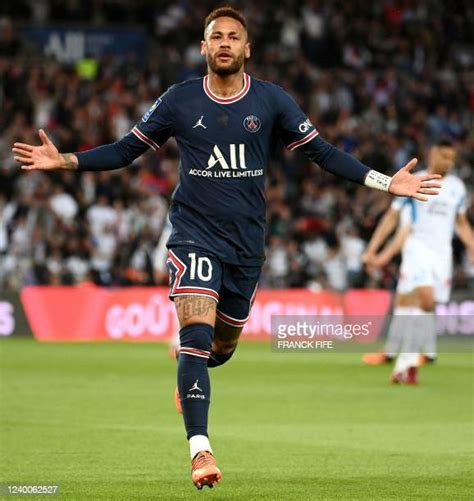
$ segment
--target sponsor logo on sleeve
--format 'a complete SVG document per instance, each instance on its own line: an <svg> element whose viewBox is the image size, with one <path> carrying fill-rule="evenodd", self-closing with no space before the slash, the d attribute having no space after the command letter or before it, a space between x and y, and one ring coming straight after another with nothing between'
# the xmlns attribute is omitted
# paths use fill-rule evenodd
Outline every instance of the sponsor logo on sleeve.
<svg viewBox="0 0 474 501"><path fill-rule="evenodd" d="M299 124L298 129L301 133L305 133L306 132L311 128L313 127L313 125L309 119L308 119L303 122L304 123Z"/></svg>
<svg viewBox="0 0 474 501"><path fill-rule="evenodd" d="M147 122L157 107L161 104L162 100L161 98L158 98L150 108L145 114L142 119L143 122Z"/></svg>

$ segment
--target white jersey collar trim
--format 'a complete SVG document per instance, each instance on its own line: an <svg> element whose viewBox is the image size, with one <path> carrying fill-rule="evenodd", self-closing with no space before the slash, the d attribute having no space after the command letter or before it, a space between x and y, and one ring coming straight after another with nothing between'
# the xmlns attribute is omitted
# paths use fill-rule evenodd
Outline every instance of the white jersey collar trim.
<svg viewBox="0 0 474 501"><path fill-rule="evenodd" d="M214 94L210 89L208 79L208 74L203 79L203 87L204 91L209 98L214 101L220 104L231 104L236 102L243 98L248 92L250 88L251 82L251 78L248 74L244 73L244 85L242 89L236 95L226 98L220 97Z"/></svg>

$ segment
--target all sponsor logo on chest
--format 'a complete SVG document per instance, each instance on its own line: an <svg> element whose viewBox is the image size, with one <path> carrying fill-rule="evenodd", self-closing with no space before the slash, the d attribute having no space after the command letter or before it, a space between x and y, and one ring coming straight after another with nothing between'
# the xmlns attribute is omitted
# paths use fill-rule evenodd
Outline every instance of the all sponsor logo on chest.
<svg viewBox="0 0 474 501"><path fill-rule="evenodd" d="M262 176L264 172L263 169L250 170L244 171L210 171L193 168L189 172L189 174L194 176L206 178L245 178Z"/></svg>
<svg viewBox="0 0 474 501"><path fill-rule="evenodd" d="M207 167L204 169L191 168L189 174L194 176L210 178L244 178L261 176L265 173L263 169L248 169L246 159L245 144L230 144L228 153L225 157L219 146L215 145L212 152L209 157Z"/></svg>

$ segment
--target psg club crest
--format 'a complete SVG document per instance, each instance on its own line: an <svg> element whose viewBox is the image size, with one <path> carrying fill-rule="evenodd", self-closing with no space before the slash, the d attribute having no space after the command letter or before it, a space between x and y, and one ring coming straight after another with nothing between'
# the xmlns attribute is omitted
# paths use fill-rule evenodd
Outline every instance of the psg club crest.
<svg viewBox="0 0 474 501"><path fill-rule="evenodd" d="M261 122L259 118L257 116L253 115L248 115L244 120L243 124L245 129L249 132L254 133L260 130L261 126Z"/></svg>

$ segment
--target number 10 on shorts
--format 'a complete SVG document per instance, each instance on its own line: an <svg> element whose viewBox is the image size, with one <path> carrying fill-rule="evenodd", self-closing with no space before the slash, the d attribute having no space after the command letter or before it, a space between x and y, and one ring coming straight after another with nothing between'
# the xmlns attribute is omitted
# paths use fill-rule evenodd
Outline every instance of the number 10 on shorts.
<svg viewBox="0 0 474 501"><path fill-rule="evenodd" d="M196 280L196 271L198 279L206 282L211 280L212 276L212 264L209 258L205 257L196 257L196 253L192 252L188 254L190 261L190 280Z"/></svg>

